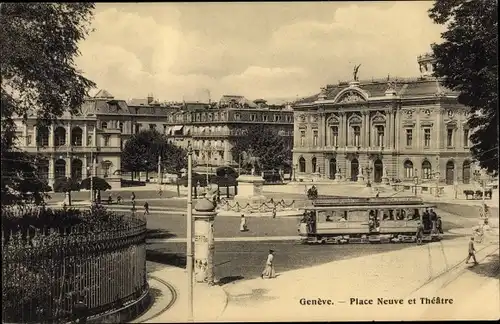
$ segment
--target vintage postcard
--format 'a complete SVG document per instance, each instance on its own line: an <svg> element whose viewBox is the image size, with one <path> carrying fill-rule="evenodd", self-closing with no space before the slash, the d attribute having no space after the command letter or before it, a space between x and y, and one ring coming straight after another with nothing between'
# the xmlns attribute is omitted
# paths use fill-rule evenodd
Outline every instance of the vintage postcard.
<svg viewBox="0 0 500 324"><path fill-rule="evenodd" d="M500 314L500 283L498 183L497 1L436 1L101 3L0 3L2 98L2 321L9 323L117 323L331 321L499 320Z"/></svg>

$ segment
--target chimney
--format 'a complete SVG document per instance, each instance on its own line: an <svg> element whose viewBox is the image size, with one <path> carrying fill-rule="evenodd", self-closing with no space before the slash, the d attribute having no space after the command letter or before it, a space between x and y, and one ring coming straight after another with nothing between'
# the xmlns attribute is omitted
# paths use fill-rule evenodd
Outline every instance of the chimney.
<svg viewBox="0 0 500 324"><path fill-rule="evenodd" d="M152 93L149 93L147 97L147 103L150 104L153 102L154 98Z"/></svg>

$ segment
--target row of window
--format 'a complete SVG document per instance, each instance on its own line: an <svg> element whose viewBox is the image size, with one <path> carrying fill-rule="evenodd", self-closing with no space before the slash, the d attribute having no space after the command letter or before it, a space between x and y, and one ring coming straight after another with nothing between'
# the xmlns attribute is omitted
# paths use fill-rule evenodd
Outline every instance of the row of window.
<svg viewBox="0 0 500 324"><path fill-rule="evenodd" d="M352 132L351 145L356 146L360 146L360 136L361 132L359 126L352 126ZM377 133L376 142L376 146L384 146L384 126L377 126L376 129ZM331 142L332 146L338 146L339 130L337 126L331 126ZM431 147L431 128L424 128L424 147ZM452 147L454 142L454 129L448 127L446 141L448 147ZM406 132L406 146L411 147L413 144L413 129L407 127ZM469 129L463 129L463 147L469 147ZM300 130L300 141L299 145L303 147L306 145L306 130ZM313 130L313 146L318 146L318 130Z"/></svg>
<svg viewBox="0 0 500 324"><path fill-rule="evenodd" d="M446 144L449 148L454 146L454 136L455 130L449 127L447 130ZM424 147L431 147L431 128L424 128ZM413 129L408 128L406 131L406 146L413 146ZM464 147L469 147L469 130L464 128L462 142Z"/></svg>
<svg viewBox="0 0 500 324"><path fill-rule="evenodd" d="M352 135L350 144L353 146L360 146L360 139L361 131L360 126L352 126ZM384 126L377 126L376 128L377 132L376 143L377 146L384 146L384 136L385 132L384 130ZM338 126L332 126L331 129L331 138L330 136L332 146L338 146L339 130ZM301 129L300 134L300 146L306 146L306 131ZM313 141L312 146L318 146L318 130L313 130Z"/></svg>
<svg viewBox="0 0 500 324"><path fill-rule="evenodd" d="M293 122L293 116L291 115L285 115L275 114L274 117L274 122L283 122L281 121L289 122ZM257 117L257 114L250 114L249 119L251 121L259 121ZM262 115L260 121L267 122L269 121L269 116L267 115ZM241 114L239 113L235 113L235 120L237 121L241 121Z"/></svg>

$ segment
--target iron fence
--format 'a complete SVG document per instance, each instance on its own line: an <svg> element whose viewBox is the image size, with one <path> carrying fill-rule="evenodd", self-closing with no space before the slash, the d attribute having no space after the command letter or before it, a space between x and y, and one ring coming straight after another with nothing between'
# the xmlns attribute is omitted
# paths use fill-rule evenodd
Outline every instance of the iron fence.
<svg viewBox="0 0 500 324"><path fill-rule="evenodd" d="M148 289L147 281L145 240L146 236L146 221L142 218L118 216L110 220L108 216L104 222L90 221L62 228L52 228L28 226L4 229L2 233L2 321L23 323L40 322L60 323L72 321L73 308L80 296L88 308L88 316L93 316L120 308L139 299Z"/></svg>

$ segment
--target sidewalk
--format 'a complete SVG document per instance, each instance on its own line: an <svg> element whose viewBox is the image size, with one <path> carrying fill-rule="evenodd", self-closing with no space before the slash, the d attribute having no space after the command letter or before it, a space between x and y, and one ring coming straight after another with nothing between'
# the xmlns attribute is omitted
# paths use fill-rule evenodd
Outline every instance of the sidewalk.
<svg viewBox="0 0 500 324"><path fill-rule="evenodd" d="M472 268L464 264L468 237L448 240L370 256L337 261L313 267L279 273L279 254L275 260L279 277L271 280L255 279L238 281L222 286L207 287L195 285L195 321L272 321L355 320L410 320L442 318L439 314L446 314L446 319L460 319L450 309L463 309L470 300L463 298L464 293L460 288L464 286L462 276L468 283L480 281L475 291L468 290L466 294L473 293L476 303L482 299L484 307L468 308L467 318L490 319L498 317L499 312L497 304L489 305L499 299L499 291L492 289L498 286L498 278L485 278L473 272ZM178 294L178 299L170 309L147 323L182 321L187 321L186 297L187 281L185 270L176 268L168 268L151 274L174 285ZM429 297L454 298L454 305L443 305L431 311L429 305L407 305L408 298ZM476 244L478 261L482 262L489 255L498 250L498 242L492 245ZM404 305L377 305L377 298L404 299ZM312 301L331 301L334 305L301 305L301 299ZM357 305L351 302L357 300L358 304L363 300L373 299L375 305ZM488 287L487 291L481 292L480 287ZM450 282L460 283L454 287Z"/></svg>
<svg viewBox="0 0 500 324"><path fill-rule="evenodd" d="M157 323L184 322L188 322L188 298L187 294L188 284L187 270L174 267L165 267L167 268L151 273L150 276L167 282L175 291L175 302L167 309L162 312L157 310L168 305L171 301L167 299L158 301L161 306L153 307L133 323ZM227 304L227 296L221 286L216 285L210 287L204 284L195 284L193 294L193 313L195 322L205 322L216 321L223 312ZM141 320L149 317L145 322ZM157 315L151 319L150 316Z"/></svg>

